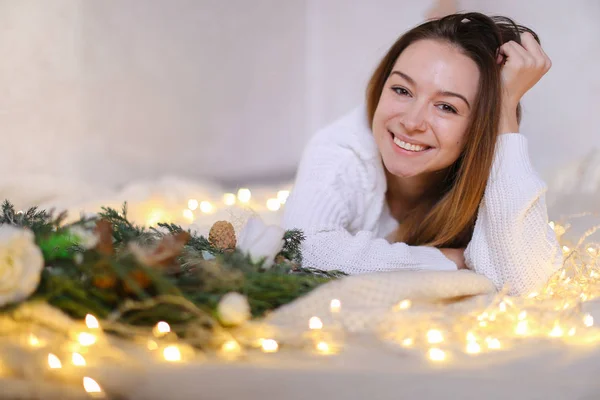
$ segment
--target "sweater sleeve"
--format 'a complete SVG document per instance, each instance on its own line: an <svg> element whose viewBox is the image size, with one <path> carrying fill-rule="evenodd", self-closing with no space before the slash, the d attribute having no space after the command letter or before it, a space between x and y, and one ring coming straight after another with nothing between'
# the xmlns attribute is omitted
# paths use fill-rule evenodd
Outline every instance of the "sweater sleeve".
<svg viewBox="0 0 600 400"><path fill-rule="evenodd" d="M397 270L456 270L457 266L436 248L423 246L412 246L402 243L391 244L384 239L375 237L374 233L366 230L351 232L350 226L357 213L361 212L359 186L362 178L356 175L343 158L352 160L355 155L350 153L342 156L321 151L313 147L306 150L299 168L294 188L287 201L282 223L285 229L297 228L303 231L306 238L301 246L304 265L325 270L339 270L351 274Z"/></svg>
<svg viewBox="0 0 600 400"><path fill-rule="evenodd" d="M490 279L498 289L506 286L510 295L524 295L541 288L556 270L562 266L562 253L554 232L549 225L545 196L547 186L538 176L530 164L526 137L517 133L499 135L490 177L480 205L472 239L465 251L465 259L468 267Z"/></svg>

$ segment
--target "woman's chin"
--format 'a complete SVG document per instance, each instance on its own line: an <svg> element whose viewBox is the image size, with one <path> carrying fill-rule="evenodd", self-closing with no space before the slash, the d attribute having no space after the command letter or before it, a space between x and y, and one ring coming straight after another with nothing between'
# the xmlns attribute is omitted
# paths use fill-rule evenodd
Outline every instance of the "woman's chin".
<svg viewBox="0 0 600 400"><path fill-rule="evenodd" d="M401 178L410 178L415 177L421 175L424 171L420 169L415 169L414 167L410 168L403 166L397 166L393 165L389 167L386 167L389 173L394 176Z"/></svg>

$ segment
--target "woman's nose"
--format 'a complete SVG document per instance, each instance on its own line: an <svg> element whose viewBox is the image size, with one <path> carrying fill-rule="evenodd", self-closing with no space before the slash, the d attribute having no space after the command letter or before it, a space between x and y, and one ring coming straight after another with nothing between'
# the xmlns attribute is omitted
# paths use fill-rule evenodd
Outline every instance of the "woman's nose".
<svg viewBox="0 0 600 400"><path fill-rule="evenodd" d="M407 110L401 119L401 123L408 132L413 131L424 131L426 128L426 107L421 105L417 105L415 104Z"/></svg>

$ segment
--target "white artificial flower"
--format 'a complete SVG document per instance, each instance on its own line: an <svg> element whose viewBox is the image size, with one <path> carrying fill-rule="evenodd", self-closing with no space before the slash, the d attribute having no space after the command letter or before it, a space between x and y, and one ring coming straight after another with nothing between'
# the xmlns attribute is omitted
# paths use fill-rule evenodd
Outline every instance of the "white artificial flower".
<svg viewBox="0 0 600 400"><path fill-rule="evenodd" d="M78 239L79 245L86 250L94 248L98 244L99 240L99 236L97 234L94 230L87 229L81 226L76 225L69 229L70 234L74 236Z"/></svg>
<svg viewBox="0 0 600 400"><path fill-rule="evenodd" d="M231 326L235 326L240 325L249 320L251 316L251 312L249 304L245 296L236 292L230 292L223 296L218 304L217 309L218 318L224 325Z"/></svg>
<svg viewBox="0 0 600 400"><path fill-rule="evenodd" d="M36 289L40 281L41 272L44 265L44 259L41 251L34 241L34 236L31 231L5 224L0 226L0 306L21 301L29 297Z"/></svg>
<svg viewBox="0 0 600 400"><path fill-rule="evenodd" d="M286 230L276 225L267 225L258 217L250 217L239 236L237 247L243 252L250 254L252 261L256 263L263 259L265 260L263 266L267 268L271 267L277 254L282 250L284 243L283 238Z"/></svg>

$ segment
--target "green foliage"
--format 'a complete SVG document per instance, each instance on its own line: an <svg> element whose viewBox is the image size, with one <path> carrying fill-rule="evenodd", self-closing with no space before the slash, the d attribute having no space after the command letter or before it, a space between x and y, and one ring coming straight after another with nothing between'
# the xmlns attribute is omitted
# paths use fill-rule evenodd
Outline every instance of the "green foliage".
<svg viewBox="0 0 600 400"><path fill-rule="evenodd" d="M2 205L0 215L0 225L5 224L9 224L15 226L28 228L32 230L36 236L50 233L57 230L64 219L66 215L62 214L55 218L53 216L51 212L42 211L38 211L37 207L33 207L26 211L16 211L14 207L9 201L5 200Z"/></svg>
<svg viewBox="0 0 600 400"><path fill-rule="evenodd" d="M83 318L88 312L105 319L110 318L122 324L150 326L161 320L183 328L181 333L185 336L186 327L193 323L199 323L207 330L214 326L217 304L224 294L234 291L247 295L253 316L258 317L307 293L319 285L343 275L336 271L330 272L302 267L301 244L305 237L299 229L285 232L283 249L276 258L276 264L266 270L261 263L253 263L249 256L238 251L224 252L213 247L205 237L187 231L190 237L180 254L168 265L145 265L130 248L133 243L149 250L168 235L174 235L184 231L176 224L162 223L150 228L138 226L128 220L126 203L120 212L111 208L105 208L94 218L83 218L69 225L62 224L65 214L55 217L50 213L33 208L23 213L15 212L13 205L5 200L0 216L0 224L9 224L31 229L43 253L46 265L42 273L41 282L33 297L44 300L75 318ZM112 244L114 251L109 252L82 248L79 238L68 230L74 226L91 231L100 218L112 224ZM130 307L134 302L149 302L154 305L140 308ZM205 254L211 254L210 260L206 259ZM156 299L171 299L166 301Z"/></svg>

